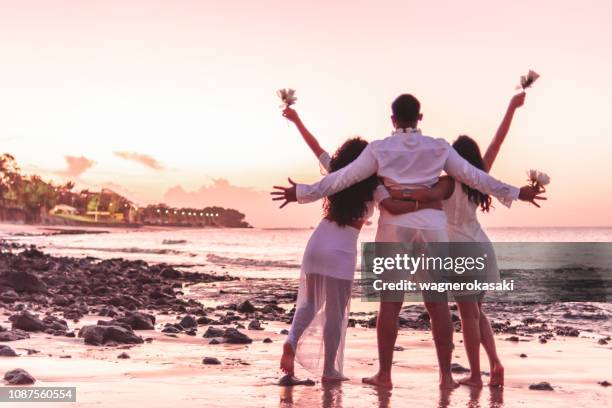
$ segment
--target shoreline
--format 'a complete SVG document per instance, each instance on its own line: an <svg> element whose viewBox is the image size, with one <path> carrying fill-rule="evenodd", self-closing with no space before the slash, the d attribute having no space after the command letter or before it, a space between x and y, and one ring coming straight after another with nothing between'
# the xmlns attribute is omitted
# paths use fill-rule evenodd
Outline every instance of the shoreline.
<svg viewBox="0 0 612 408"><path fill-rule="evenodd" d="M237 398L246 399L246 406L268 406L272 404L316 404L323 397L351 407L408 403L414 406L431 406L431 399L438 400L442 406L464 405L475 400L498 400L501 394L486 388L478 393L463 387L448 394L437 391L434 348L422 305L408 305L403 308L394 366L396 388L388 393L360 384L359 377L373 374L376 369L374 315L370 312L356 311L351 314L350 327L347 333L346 370L351 380L337 387L322 386L319 382L313 387L278 387L278 360L291 317L291 306L295 300L296 288L289 280L236 278L228 275L187 272L167 264L150 264L122 259L108 260L49 256L33 248L12 245L5 247L0 259L1 344L14 350L18 357L0 357L0 371L23 368L37 379L36 386L77 386L77 406L132 406L138 403L149 407L166 406L179 402L185 406L226 406ZM575 335L576 326L559 331L543 326L535 319L527 322L496 322L496 337L507 375L507 384L501 396L505 406L538 405L568 407L579 401L605 405L610 389L597 384L605 380L612 346L598 342L602 337L586 331ZM456 332L454 362L468 367L460 335ZM528 390L529 384L547 381L555 388L553 392ZM105 338L109 325L119 327L122 336ZM202 365L203 357L215 357L221 364ZM317 379L298 368L297 375ZM29 310L39 318L30 318L23 310ZM123 351L130 356L126 359L117 358Z"/></svg>

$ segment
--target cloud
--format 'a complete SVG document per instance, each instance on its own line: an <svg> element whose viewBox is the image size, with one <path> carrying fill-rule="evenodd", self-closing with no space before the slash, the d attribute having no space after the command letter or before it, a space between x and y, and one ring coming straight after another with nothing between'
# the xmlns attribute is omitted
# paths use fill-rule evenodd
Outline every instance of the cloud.
<svg viewBox="0 0 612 408"><path fill-rule="evenodd" d="M115 151L114 153L116 156L126 160L131 161L138 163L155 170L163 170L163 166L154 158L148 155L135 152Z"/></svg>
<svg viewBox="0 0 612 408"><path fill-rule="evenodd" d="M62 175L71 178L78 178L84 173L91 168L97 163L83 156L78 157L74 156L66 155L65 159L67 163L67 169L59 172Z"/></svg>
<svg viewBox="0 0 612 408"><path fill-rule="evenodd" d="M259 191L249 187L242 187L233 185L225 179L214 179L211 185L201 187L195 191L186 191L180 186L171 187L164 195L163 202L171 206L180 207L203 207L216 205L228 208L234 208L245 214L247 222L254 226L268 228L301 227L308 227L315 226L320 220L322 213L321 204L299 205L293 203L280 210L277 203L272 200L268 191Z"/></svg>

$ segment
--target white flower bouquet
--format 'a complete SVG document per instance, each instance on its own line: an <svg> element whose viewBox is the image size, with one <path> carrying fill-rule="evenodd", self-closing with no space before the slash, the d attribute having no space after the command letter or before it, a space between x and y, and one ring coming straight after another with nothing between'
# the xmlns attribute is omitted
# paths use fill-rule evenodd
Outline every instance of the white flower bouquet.
<svg viewBox="0 0 612 408"><path fill-rule="evenodd" d="M286 88L284 88L277 91L277 94L283 103L284 104L280 107L289 107L294 104L297 100L297 97L295 95L295 90L290 88L284 89Z"/></svg>
<svg viewBox="0 0 612 408"><path fill-rule="evenodd" d="M520 81L520 86L517 87L517 89L522 89L523 91L532 86L532 85L540 76L539 74L532 70L528 70L530 71L525 75L521 76Z"/></svg>
<svg viewBox="0 0 612 408"><path fill-rule="evenodd" d="M533 187L538 187L545 191L545 186L549 184L551 180L549 176L545 173L534 169L532 169L527 172L528 180Z"/></svg>

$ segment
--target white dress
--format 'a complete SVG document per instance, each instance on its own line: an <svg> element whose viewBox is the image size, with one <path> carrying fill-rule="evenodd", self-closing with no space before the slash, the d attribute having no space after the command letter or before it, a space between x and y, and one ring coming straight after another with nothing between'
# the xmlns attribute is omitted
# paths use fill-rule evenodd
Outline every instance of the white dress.
<svg viewBox="0 0 612 408"><path fill-rule="evenodd" d="M357 259L357 243L360 230L350 226L342 226L323 218L310 237L303 256L297 302L292 324L287 341L294 349L297 362L315 375L331 378L343 378L343 357L351 294ZM325 152L318 158L322 168L329 173L331 157ZM377 200L384 199L388 194L382 185L375 194ZM364 220L373 216L374 202L370 202Z"/></svg>
<svg viewBox="0 0 612 408"><path fill-rule="evenodd" d="M449 241L453 250L453 243L463 242L468 243L480 243L480 245L470 246L469 250L478 254L487 253L487 259L485 263L486 269L479 279L489 283L495 283L500 281L500 276L495 256L495 252L492 243L478 221L477 214L479 206L469 199L460 182L455 181L455 186L453 194L449 199L442 202L444 211L447 218L447 228Z"/></svg>

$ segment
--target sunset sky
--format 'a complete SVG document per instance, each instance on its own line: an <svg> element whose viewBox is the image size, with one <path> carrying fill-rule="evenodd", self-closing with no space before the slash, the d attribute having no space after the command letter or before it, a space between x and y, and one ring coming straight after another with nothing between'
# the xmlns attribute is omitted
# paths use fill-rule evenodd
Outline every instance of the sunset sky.
<svg viewBox="0 0 612 408"><path fill-rule="evenodd" d="M515 120L492 174L515 185L525 184L525 171L534 167L550 174L549 201L539 210L519 202L510 211L497 204L494 213L481 218L488 226L559 225L612 226L612 25L612 2L608 1L360 1L78 1L0 1L0 151L13 153L25 171L59 181L74 179L80 187L108 186L142 204L164 201L172 205L202 206L216 204L238 208L247 214L247 220L260 227L315 226L321 205L294 206L281 211L269 200L268 191L291 175L296 181L311 182L319 179L318 165L296 131L281 116L275 90L282 87L296 88L299 100L296 107L324 147L333 151L347 137L360 135L371 141L391 133L389 104L399 93L411 92L421 100L424 116L423 133L451 141L461 133L473 136L485 150L522 75L530 68L542 74Z"/></svg>

